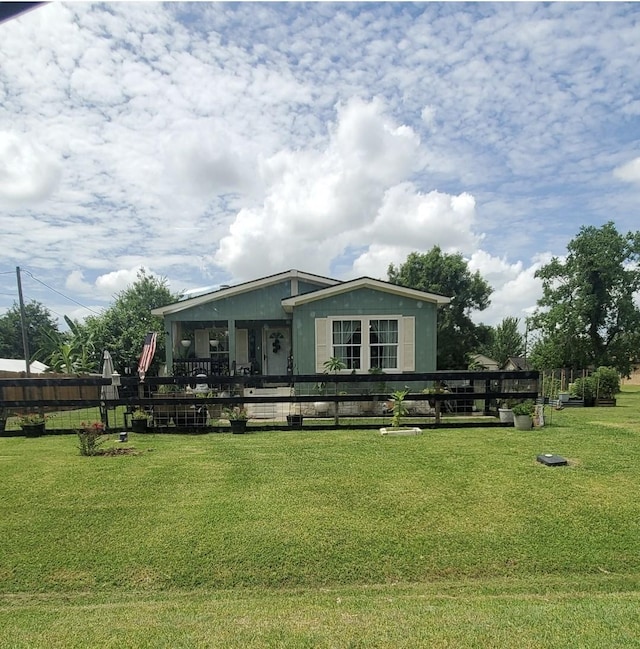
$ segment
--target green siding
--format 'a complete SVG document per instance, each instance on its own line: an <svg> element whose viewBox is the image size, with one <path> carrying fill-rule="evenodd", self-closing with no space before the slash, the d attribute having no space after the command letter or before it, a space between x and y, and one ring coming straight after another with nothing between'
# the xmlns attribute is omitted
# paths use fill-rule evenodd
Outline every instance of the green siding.
<svg viewBox="0 0 640 649"><path fill-rule="evenodd" d="M291 323L295 373L315 373L315 319L331 316L372 315L414 316L416 332L415 351L415 372L435 371L436 367L436 334L437 308L435 304L368 288L362 288L316 301L296 307L293 314L286 313L281 306L281 300L291 296L291 287L289 279L280 283L199 305L165 317L165 330L170 331L172 322L198 322L205 326L216 321L229 321L231 325L241 321L250 322ZM298 294L304 294L324 286L298 280ZM172 362L172 352L167 349L167 362ZM255 327L258 334L261 328Z"/></svg>
<svg viewBox="0 0 640 649"><path fill-rule="evenodd" d="M294 362L296 373L315 373L315 319L332 316L379 315L414 316L416 329L415 350L416 348L415 372L436 371L436 338L437 308L434 304L367 288L363 288L328 298L319 300L296 307L294 313L292 331L294 355Z"/></svg>
<svg viewBox="0 0 640 649"><path fill-rule="evenodd" d="M166 317L167 322L213 321L218 320L286 320L290 318L290 314L285 313L281 305L281 300L290 296L290 281L285 281L280 283L230 297L219 299L184 310Z"/></svg>

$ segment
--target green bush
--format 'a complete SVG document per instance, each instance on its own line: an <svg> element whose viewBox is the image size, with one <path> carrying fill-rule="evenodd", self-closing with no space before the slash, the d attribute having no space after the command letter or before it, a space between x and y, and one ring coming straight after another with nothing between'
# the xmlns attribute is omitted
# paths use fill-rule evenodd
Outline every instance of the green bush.
<svg viewBox="0 0 640 649"><path fill-rule="evenodd" d="M614 398L614 395L620 392L620 377L616 369L612 367L600 366L592 376L595 383L595 396L599 398L608 399Z"/></svg>
<svg viewBox="0 0 640 649"><path fill-rule="evenodd" d="M529 399L516 404L512 407L512 411L515 416L519 416L526 415L533 416L535 409L535 405L534 401Z"/></svg>
<svg viewBox="0 0 640 649"><path fill-rule="evenodd" d="M593 399L595 395L595 382L593 376L589 376L576 379L570 387L570 392L572 396L589 401Z"/></svg>

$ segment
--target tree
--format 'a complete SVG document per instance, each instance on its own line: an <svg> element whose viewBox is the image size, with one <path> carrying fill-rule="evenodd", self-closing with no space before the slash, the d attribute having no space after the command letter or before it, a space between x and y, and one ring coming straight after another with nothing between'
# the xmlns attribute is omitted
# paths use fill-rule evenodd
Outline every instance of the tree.
<svg viewBox="0 0 640 649"><path fill-rule="evenodd" d="M519 330L519 319L514 317L505 317L499 325L490 328L489 337L489 342L480 348L481 353L496 361L501 368L505 365L509 357L518 356L522 356L524 352L524 339Z"/></svg>
<svg viewBox="0 0 640 649"><path fill-rule="evenodd" d="M45 306L33 300L25 305L25 316L27 331L27 337L30 355L30 361L37 360L46 363L46 355L39 351L46 347L51 336L55 336L58 332L58 326L51 313ZM24 359L24 354L21 323L20 306L15 302L12 307L0 318L0 357L18 359Z"/></svg>
<svg viewBox="0 0 640 649"><path fill-rule="evenodd" d="M474 310L484 310L488 305L492 289L476 270L475 274L469 271L467 263L459 253L453 254L444 254L438 246L434 246L428 253L411 252L405 262L396 268L392 263L388 267L388 277L390 282L407 287L452 297L450 304L440 308L438 315L438 352L437 365L438 369L466 369L466 355L487 342L487 328L473 323L469 314Z"/></svg>
<svg viewBox="0 0 640 649"><path fill-rule="evenodd" d="M117 295L114 304L99 316L92 316L87 319L84 326L90 335L97 354L102 355L103 350L108 350L111 354L116 372L125 373L128 369L135 370L143 345L146 334L152 332L158 332L156 354L153 365L157 368L160 358L164 357L165 338L162 318L152 315L151 310L176 301L177 297L170 292L165 278L158 278L147 274L142 268L138 273L136 281L126 289Z"/></svg>
<svg viewBox="0 0 640 649"><path fill-rule="evenodd" d="M623 374L629 374L633 360L637 357L640 340L640 310L633 297L640 288L640 232L619 234L611 221L599 228L583 226L576 237L568 243L566 259L555 258L536 272L536 277L542 278L543 294L530 324L538 331L538 340L532 352L532 360L538 368L567 367L578 369L611 365Z"/></svg>

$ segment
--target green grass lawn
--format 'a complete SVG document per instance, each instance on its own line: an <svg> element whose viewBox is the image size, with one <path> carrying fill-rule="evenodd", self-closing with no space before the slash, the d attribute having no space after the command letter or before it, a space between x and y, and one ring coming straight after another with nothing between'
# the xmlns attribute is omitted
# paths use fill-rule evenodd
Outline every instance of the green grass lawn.
<svg viewBox="0 0 640 649"><path fill-rule="evenodd" d="M437 429L416 437L381 437L377 431L290 431L182 436L169 434L129 436L137 455L80 458L74 436L0 438L0 647L640 647L640 391L620 394L617 408L570 409L548 412L546 428L524 433L511 428ZM570 459L569 467L547 468L536 462L537 453L558 453Z"/></svg>

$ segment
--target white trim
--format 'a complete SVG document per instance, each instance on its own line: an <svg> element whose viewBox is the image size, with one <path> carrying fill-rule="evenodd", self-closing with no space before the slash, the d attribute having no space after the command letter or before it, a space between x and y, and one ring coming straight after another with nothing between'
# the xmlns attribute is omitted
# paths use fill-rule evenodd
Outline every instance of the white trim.
<svg viewBox="0 0 640 649"><path fill-rule="evenodd" d="M300 279L328 286L333 286L341 281L296 270L290 270L285 272L250 281L234 286L224 288L195 297L184 300L151 310L152 315L164 316L180 312L193 307L256 290L288 280L295 282Z"/></svg>
<svg viewBox="0 0 640 649"><path fill-rule="evenodd" d="M398 373L414 370L405 368L411 367L415 368L415 318L393 314L375 315L344 315L316 319L316 369L318 365L318 333L319 321L325 321L325 342L324 347L326 356L333 355L333 322L340 321L361 321L361 344L360 369L354 370L356 374L368 373L371 366L369 330L371 320L394 320L398 322L397 368L385 368L381 371L388 373ZM353 369L346 369L339 372L345 374L353 373Z"/></svg>
<svg viewBox="0 0 640 649"><path fill-rule="evenodd" d="M417 290L366 277L340 283L304 294L283 299L281 303L286 312L292 312L294 307L362 288L369 288L401 296L435 304L439 306L450 303L451 298L436 294Z"/></svg>

